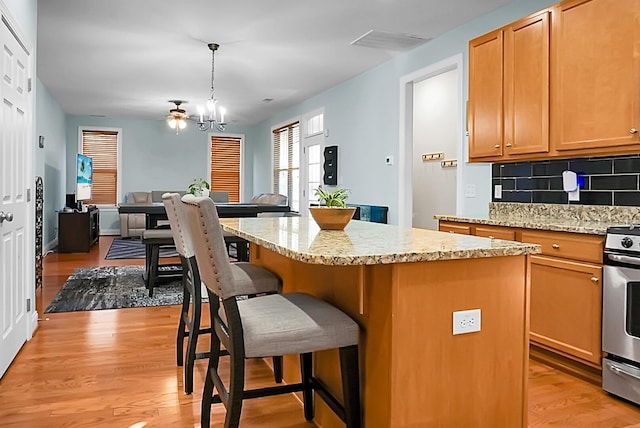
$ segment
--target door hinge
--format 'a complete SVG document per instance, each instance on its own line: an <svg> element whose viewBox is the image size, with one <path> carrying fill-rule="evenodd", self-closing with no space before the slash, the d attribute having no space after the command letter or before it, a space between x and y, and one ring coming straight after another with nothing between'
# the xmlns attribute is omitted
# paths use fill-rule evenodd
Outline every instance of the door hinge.
<svg viewBox="0 0 640 428"><path fill-rule="evenodd" d="M29 297L27 300L27 312L30 312L31 310L31 300Z"/></svg>
<svg viewBox="0 0 640 428"><path fill-rule="evenodd" d="M27 85L28 92L31 92L32 90L32 78L28 78Z"/></svg>

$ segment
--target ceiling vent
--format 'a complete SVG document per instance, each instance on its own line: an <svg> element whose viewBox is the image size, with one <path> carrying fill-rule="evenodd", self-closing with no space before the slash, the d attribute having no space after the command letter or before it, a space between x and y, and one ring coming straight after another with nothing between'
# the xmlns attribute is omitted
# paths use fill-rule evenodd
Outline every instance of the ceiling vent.
<svg viewBox="0 0 640 428"><path fill-rule="evenodd" d="M350 43L354 45L374 48L386 50L409 50L431 40L431 38L426 38L421 36L409 34L385 32L378 30L371 30Z"/></svg>

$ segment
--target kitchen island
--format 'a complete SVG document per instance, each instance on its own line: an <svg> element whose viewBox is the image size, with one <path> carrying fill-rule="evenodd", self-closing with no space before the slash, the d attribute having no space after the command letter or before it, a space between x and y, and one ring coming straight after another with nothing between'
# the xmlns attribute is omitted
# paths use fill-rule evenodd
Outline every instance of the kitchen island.
<svg viewBox="0 0 640 428"><path fill-rule="evenodd" d="M273 270L282 278L284 291L302 291L318 296L345 311L360 324L361 381L364 422L366 427L526 427L530 264L529 255L541 251L537 245L357 221L351 221L344 231L321 231L312 219L296 217L221 219L223 229L251 241L251 262ZM341 389L337 351L320 352L313 370L340 397ZM480 308L479 332L453 335L453 312ZM321 401L317 400L316 422L325 428L345 426ZM296 381L299 377L296 356L285 357L285 380Z"/></svg>

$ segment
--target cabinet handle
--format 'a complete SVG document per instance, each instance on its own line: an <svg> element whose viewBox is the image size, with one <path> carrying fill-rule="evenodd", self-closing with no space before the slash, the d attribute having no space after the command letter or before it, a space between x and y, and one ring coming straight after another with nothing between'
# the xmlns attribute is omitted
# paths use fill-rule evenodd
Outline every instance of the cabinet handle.
<svg viewBox="0 0 640 428"><path fill-rule="evenodd" d="M631 134L635 134L639 132L638 131L636 128L631 128L630 131Z"/></svg>
<svg viewBox="0 0 640 428"><path fill-rule="evenodd" d="M598 283L599 279L596 277L592 277L591 280L593 283Z"/></svg>
<svg viewBox="0 0 640 428"><path fill-rule="evenodd" d="M554 244L556 243L552 244L552 248L555 249L559 249L560 247L560 245L558 244Z"/></svg>
<svg viewBox="0 0 640 428"><path fill-rule="evenodd" d="M495 237L490 235L487 237L490 239L495 239Z"/></svg>
<svg viewBox="0 0 640 428"><path fill-rule="evenodd" d="M506 146L506 147L510 147L513 145L511 143L507 143Z"/></svg>
<svg viewBox="0 0 640 428"><path fill-rule="evenodd" d="M493 147L498 148L500 148L500 146L501 145L497 144Z"/></svg>

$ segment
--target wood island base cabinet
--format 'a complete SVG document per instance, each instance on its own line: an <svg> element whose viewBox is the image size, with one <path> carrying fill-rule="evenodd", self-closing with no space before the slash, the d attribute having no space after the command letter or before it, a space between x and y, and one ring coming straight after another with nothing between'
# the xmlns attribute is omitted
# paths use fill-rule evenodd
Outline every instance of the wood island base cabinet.
<svg viewBox="0 0 640 428"><path fill-rule="evenodd" d="M313 264L297 261L251 243L251 262L275 271L282 279L284 292L301 291L320 297L349 314L360 326L361 391L364 426L373 428L436 427L526 427L529 327L529 304L530 256L514 256L372 265L342 266ZM342 397L337 351L325 351L316 356L314 371L337 396ZM453 335L453 311L481 309L481 332ZM324 428L345 427L322 400L316 400L316 422ZM285 357L284 379L288 381L300 380L297 356Z"/></svg>

